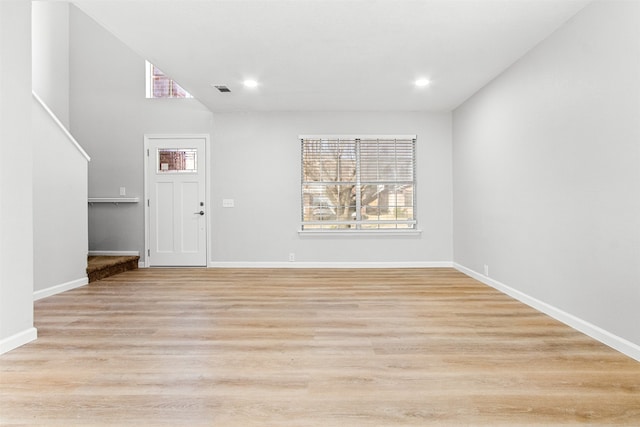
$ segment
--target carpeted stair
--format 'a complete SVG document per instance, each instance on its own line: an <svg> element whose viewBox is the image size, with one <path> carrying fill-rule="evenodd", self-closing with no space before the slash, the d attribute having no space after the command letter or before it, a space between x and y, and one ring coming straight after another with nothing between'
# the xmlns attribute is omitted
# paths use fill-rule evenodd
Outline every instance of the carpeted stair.
<svg viewBox="0 0 640 427"><path fill-rule="evenodd" d="M139 256L89 256L88 259L87 274L89 282L97 281L113 275L138 268Z"/></svg>

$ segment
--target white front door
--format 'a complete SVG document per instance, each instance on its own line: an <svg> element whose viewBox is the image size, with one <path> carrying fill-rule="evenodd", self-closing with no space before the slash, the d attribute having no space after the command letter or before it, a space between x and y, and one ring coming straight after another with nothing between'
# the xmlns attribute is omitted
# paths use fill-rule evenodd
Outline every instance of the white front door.
<svg viewBox="0 0 640 427"><path fill-rule="evenodd" d="M146 176L147 266L207 266L206 200L206 136L171 137L167 136L145 136Z"/></svg>

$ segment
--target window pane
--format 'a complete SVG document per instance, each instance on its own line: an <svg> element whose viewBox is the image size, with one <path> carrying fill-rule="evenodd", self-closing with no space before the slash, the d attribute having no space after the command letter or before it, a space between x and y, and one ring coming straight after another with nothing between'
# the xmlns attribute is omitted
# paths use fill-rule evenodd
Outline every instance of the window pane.
<svg viewBox="0 0 640 427"><path fill-rule="evenodd" d="M318 224L307 224L303 225L303 227L304 230L317 230L326 228L326 225Z"/></svg>
<svg viewBox="0 0 640 427"><path fill-rule="evenodd" d="M362 182L393 181L413 181L413 161L414 155L413 144L413 140L362 140L360 144L360 159L361 163L360 168Z"/></svg>
<svg viewBox="0 0 640 427"><path fill-rule="evenodd" d="M339 181L344 182L356 182L357 163L356 154L356 145L355 141L343 141L340 142L339 155Z"/></svg>
<svg viewBox="0 0 640 427"><path fill-rule="evenodd" d="M386 157L386 153L385 147L380 144L378 140L362 140L360 144L360 159L361 163L360 167L361 175L361 180L364 182L375 182L386 178L387 181L394 179L389 177L389 168L393 168L393 161L389 162ZM391 175L394 173L391 169Z"/></svg>
<svg viewBox="0 0 640 427"><path fill-rule="evenodd" d="M197 149L176 149L164 148L162 149L158 149L158 172L164 173L171 172L197 172Z"/></svg>
<svg viewBox="0 0 640 427"><path fill-rule="evenodd" d="M153 77L153 96L156 98L160 98L169 97L170 89L170 79L163 77Z"/></svg>
<svg viewBox="0 0 640 427"><path fill-rule="evenodd" d="M361 180L364 182L374 182L378 180L379 175L378 148L377 141L361 141L360 147L361 161L360 171L361 175Z"/></svg>
<svg viewBox="0 0 640 427"><path fill-rule="evenodd" d="M166 76L161 70L156 67L152 65L152 72L153 76Z"/></svg>
<svg viewBox="0 0 640 427"><path fill-rule="evenodd" d="M407 220L413 220L413 185L392 185L388 187L387 213L388 219Z"/></svg>
<svg viewBox="0 0 640 427"><path fill-rule="evenodd" d="M347 221L352 220L356 209L355 190L355 185L328 185L326 188L326 193L330 201L334 204L336 212L336 219L340 221Z"/></svg>
<svg viewBox="0 0 640 427"><path fill-rule="evenodd" d="M334 185L310 184L303 186L303 220L308 221L345 221L353 219L356 207L355 200L355 185Z"/></svg>
<svg viewBox="0 0 640 427"><path fill-rule="evenodd" d="M412 182L414 179L414 169L415 153L413 141L404 140L402 141L396 141L395 147L396 165L396 180L399 181Z"/></svg>
<svg viewBox="0 0 640 427"><path fill-rule="evenodd" d="M362 224L361 229L369 230L373 229L377 229L379 228L379 224L368 224L364 223L366 224Z"/></svg>
<svg viewBox="0 0 640 427"><path fill-rule="evenodd" d="M361 205L363 209L362 220L413 220L413 185L380 184L378 185L363 185L361 188Z"/></svg>
<svg viewBox="0 0 640 427"><path fill-rule="evenodd" d="M384 197L381 197L384 190L384 185L361 185L361 216L363 220L370 219L377 220L380 214L380 210L379 206L380 202L385 203Z"/></svg>
<svg viewBox="0 0 640 427"><path fill-rule="evenodd" d="M152 64L147 62L147 72L148 84L150 81L150 90L147 88L147 97L151 96L153 98L192 98L194 97L163 72Z"/></svg>
<svg viewBox="0 0 640 427"><path fill-rule="evenodd" d="M309 221L313 221L336 220L336 200L331 193L327 191L327 186L323 185L305 185L303 188L304 214L304 220Z"/></svg>
<svg viewBox="0 0 640 427"><path fill-rule="evenodd" d="M415 139L384 139L316 137L302 140L302 172L303 206L302 219L304 228L337 229L345 228L366 229L390 229L399 228L410 229L415 228L414 205Z"/></svg>
<svg viewBox="0 0 640 427"><path fill-rule="evenodd" d="M413 208L411 207L398 207L397 210L397 219L400 220L412 220L414 219Z"/></svg>
<svg viewBox="0 0 640 427"><path fill-rule="evenodd" d="M304 172L303 181L308 182L355 182L356 170L355 141L333 140L322 140L308 140L303 145L303 170Z"/></svg>
<svg viewBox="0 0 640 427"><path fill-rule="evenodd" d="M176 98L190 98L191 96L190 94L174 81L172 79L171 81L171 97Z"/></svg>

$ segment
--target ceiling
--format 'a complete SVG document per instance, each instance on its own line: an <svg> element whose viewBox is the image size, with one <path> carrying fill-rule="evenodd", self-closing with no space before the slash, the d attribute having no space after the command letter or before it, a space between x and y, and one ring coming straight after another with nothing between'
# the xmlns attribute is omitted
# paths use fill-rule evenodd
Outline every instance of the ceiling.
<svg viewBox="0 0 640 427"><path fill-rule="evenodd" d="M451 111L557 29L587 4L587 0L225 0L150 1L77 0L72 2L138 53L156 65L214 112L229 111ZM432 83L424 88L415 88L414 80L427 77ZM249 78L260 83L255 89L244 88L242 81ZM211 84L225 84L231 89L230 93L220 93Z"/></svg>

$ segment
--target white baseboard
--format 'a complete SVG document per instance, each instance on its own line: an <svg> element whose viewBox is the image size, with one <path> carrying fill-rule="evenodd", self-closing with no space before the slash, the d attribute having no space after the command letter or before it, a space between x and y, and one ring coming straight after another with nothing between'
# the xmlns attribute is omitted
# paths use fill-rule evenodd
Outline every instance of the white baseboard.
<svg viewBox="0 0 640 427"><path fill-rule="evenodd" d="M589 322L575 316L560 309L526 294L459 264L453 262L453 267L477 280L502 292L535 309L565 324L634 359L640 362L640 346L601 328Z"/></svg>
<svg viewBox="0 0 640 427"><path fill-rule="evenodd" d="M88 255L91 256L140 256L140 255L139 251L88 251Z"/></svg>
<svg viewBox="0 0 640 427"><path fill-rule="evenodd" d="M52 286L48 288L42 290L36 291L33 294L34 301L76 288L83 286L88 284L88 277L84 277L79 279L71 281L61 284Z"/></svg>
<svg viewBox="0 0 640 427"><path fill-rule="evenodd" d="M1 340L0 341L0 354L3 354L23 345L28 343L37 339L37 328L32 327L23 331Z"/></svg>
<svg viewBox="0 0 640 427"><path fill-rule="evenodd" d="M453 266L453 262L443 261L436 262L210 262L208 267L213 268L444 268Z"/></svg>

